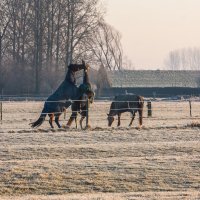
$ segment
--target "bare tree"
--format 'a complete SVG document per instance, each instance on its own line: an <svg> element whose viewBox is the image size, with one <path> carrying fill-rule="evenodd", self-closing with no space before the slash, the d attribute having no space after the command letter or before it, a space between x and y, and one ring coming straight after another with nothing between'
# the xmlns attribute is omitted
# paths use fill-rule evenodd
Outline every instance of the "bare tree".
<svg viewBox="0 0 200 200"><path fill-rule="evenodd" d="M99 21L98 27L98 31L93 31L93 37L88 42L88 47L91 51L91 53L96 56L95 57L98 63L103 66L107 69L112 70L118 70L122 68L122 58L123 56L121 42L121 37L118 31L117 32L114 28L103 21Z"/></svg>
<svg viewBox="0 0 200 200"><path fill-rule="evenodd" d="M166 60L165 61L165 65L167 69L176 70L199 70L200 68L200 48L190 48L186 49L183 49L171 51L168 56Z"/></svg>
<svg viewBox="0 0 200 200"><path fill-rule="evenodd" d="M44 1L42 0L34 0L34 25L33 23L34 31L34 55L33 64L35 80L35 93L37 93L37 95L40 91L40 84L41 72L43 64L43 44L44 28L43 24L44 20Z"/></svg>
<svg viewBox="0 0 200 200"><path fill-rule="evenodd" d="M131 70L135 69L133 64L131 60L126 56L124 56L123 61L123 70Z"/></svg>
<svg viewBox="0 0 200 200"><path fill-rule="evenodd" d="M180 56L178 51L171 51L169 54L168 58L165 62L165 65L169 68L173 70L179 70L180 66Z"/></svg>
<svg viewBox="0 0 200 200"><path fill-rule="evenodd" d="M94 30L96 30L98 25L98 20L100 16L101 18L101 14L99 6L99 0L78 0L80 1L67 0L66 7L67 30L65 36L66 45L66 49L65 66L69 66L67 65L72 62L77 62L75 61L80 60L80 55L84 55L86 49L83 47L83 43L85 46L85 41L89 39Z"/></svg>
<svg viewBox="0 0 200 200"><path fill-rule="evenodd" d="M102 7L101 0L2 0L0 3L0 17L1 15L0 29L0 89L3 89L3 84L8 91L18 93L33 92L38 94L42 91L48 91L53 89L59 81L63 77L69 63L79 62L83 59L95 65L101 66L102 65L107 69L114 70L122 68L122 57L121 36L114 28L104 22L104 8ZM3 72L7 71L8 76L5 80Z"/></svg>
<svg viewBox="0 0 200 200"><path fill-rule="evenodd" d="M5 11L7 11L7 5L6 1L2 0L0 3L0 19L1 17L0 26L0 92L2 92L4 87L5 78L5 69L3 69L3 57L5 53L6 46L7 46L5 38L5 36L8 26L10 22L10 17L7 12L5 16Z"/></svg>

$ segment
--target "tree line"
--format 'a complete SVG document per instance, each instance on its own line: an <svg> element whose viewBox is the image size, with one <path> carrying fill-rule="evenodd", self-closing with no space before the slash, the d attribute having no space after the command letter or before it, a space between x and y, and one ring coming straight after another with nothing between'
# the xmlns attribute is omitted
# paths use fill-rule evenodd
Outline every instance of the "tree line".
<svg viewBox="0 0 200 200"><path fill-rule="evenodd" d="M169 52L169 53L166 60L165 61L165 65L166 69L175 70L200 70L200 48L196 48L198 47L194 48L188 48L180 49Z"/></svg>
<svg viewBox="0 0 200 200"><path fill-rule="evenodd" d="M106 22L104 18L105 14L105 10L104 6L100 0L1 0L0 5L0 93L22 94L26 93L37 94L52 90L63 78L70 63L80 63L82 59L89 63L94 67L101 66L110 70L120 69L122 65L123 51L122 53L121 38L119 32Z"/></svg>

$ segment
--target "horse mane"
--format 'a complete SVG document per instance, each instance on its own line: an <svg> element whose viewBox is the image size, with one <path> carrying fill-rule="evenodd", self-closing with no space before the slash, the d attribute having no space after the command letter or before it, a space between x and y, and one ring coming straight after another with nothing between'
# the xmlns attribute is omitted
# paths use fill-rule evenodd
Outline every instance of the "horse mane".
<svg viewBox="0 0 200 200"><path fill-rule="evenodd" d="M110 115L115 115L115 109L116 105L115 104L117 103L113 102L112 101L110 108L109 116Z"/></svg>

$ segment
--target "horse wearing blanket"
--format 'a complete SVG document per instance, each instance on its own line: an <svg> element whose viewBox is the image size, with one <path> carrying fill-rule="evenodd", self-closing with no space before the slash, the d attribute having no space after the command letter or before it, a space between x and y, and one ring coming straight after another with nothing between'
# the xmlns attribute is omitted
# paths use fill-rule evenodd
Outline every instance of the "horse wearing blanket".
<svg viewBox="0 0 200 200"><path fill-rule="evenodd" d="M66 128L70 128L71 124L75 119L76 125L77 128L77 116L79 112L81 116L80 123L81 129L83 129L82 123L87 114L87 101L89 102L88 106L93 103L95 94L92 89L89 79L88 70L85 70L85 76L84 74L83 85L82 83L79 87L80 94L82 94L80 99L78 100L80 101L75 101L72 105L72 113L67 123ZM88 123L86 128L90 128L91 127Z"/></svg>
<svg viewBox="0 0 200 200"><path fill-rule="evenodd" d="M32 128L37 127L39 127L44 121L47 114L48 114L50 118L49 122L52 128L53 128L52 122L54 115L55 117L55 121L59 128L61 127L59 123L59 117L64 110L65 109L69 107L72 103L70 100L76 100L80 99L81 95L79 89L76 84L75 73L78 71L83 70L87 70L88 68L88 64L87 66L83 60L81 64L70 64L68 67L68 71L64 80L52 95L49 96L45 102L43 109L39 118L39 119L32 123L31 122L31 126Z"/></svg>
<svg viewBox="0 0 200 200"><path fill-rule="evenodd" d="M125 95L121 95L115 96L114 100L111 104L109 114L107 114L108 116L108 126L111 126L114 120L114 116L117 115L118 115L118 126L122 125L121 124L120 120L121 116L122 113L126 112L130 112L132 115L132 117L129 126L131 126L135 117L136 112L140 113L139 114L139 124L140 128L142 125L143 109L144 105L144 101L142 96L138 96L133 94L127 94Z"/></svg>

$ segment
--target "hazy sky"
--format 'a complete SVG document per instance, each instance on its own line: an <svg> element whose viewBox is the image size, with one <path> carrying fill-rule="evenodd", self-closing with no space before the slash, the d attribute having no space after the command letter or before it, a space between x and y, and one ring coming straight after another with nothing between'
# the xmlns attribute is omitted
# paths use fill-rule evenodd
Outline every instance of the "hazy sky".
<svg viewBox="0 0 200 200"><path fill-rule="evenodd" d="M132 62L136 69L154 69L163 68L164 60L168 56L169 51L177 49L192 47L200 47L200 0L106 0L107 8L107 13L106 18L107 22L115 27L122 35L122 42L124 53Z"/></svg>

